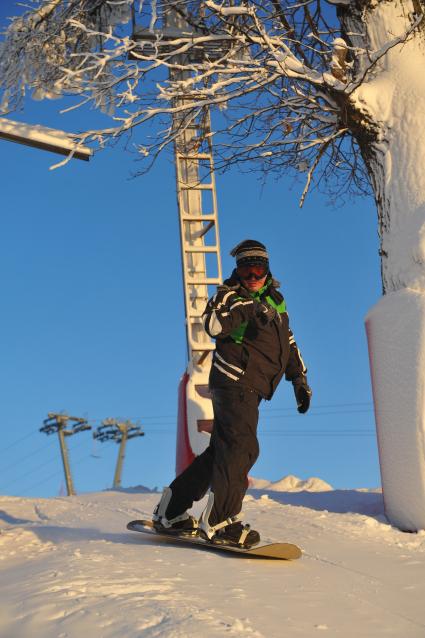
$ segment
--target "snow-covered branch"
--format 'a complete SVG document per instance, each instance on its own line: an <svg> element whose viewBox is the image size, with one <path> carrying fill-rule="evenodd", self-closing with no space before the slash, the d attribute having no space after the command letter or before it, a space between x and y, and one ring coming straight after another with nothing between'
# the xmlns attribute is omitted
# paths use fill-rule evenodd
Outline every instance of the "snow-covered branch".
<svg viewBox="0 0 425 638"><path fill-rule="evenodd" d="M228 6L218 5L211 0L206 0L205 5L212 10L220 15L227 17L227 16L246 15L254 15L255 11L254 7L242 4L241 6Z"/></svg>
<svg viewBox="0 0 425 638"><path fill-rule="evenodd" d="M62 105L61 112L93 106L111 117L111 125L100 129L89 125L78 137L81 142L102 146L130 132L148 164L177 138L176 127L164 124L168 118L179 118L179 132L207 108L219 108L214 143L221 167L237 162L266 172L288 170L306 174L310 184L313 174L341 175L349 190L356 181L362 182L354 154L339 142L351 128L347 118L347 87L352 86L352 58L355 52L341 37L336 17L331 25L318 0L268 0L264 2L219 0L172 0L164 5L151 0L140 3L132 0L39 0L37 7L16 18L6 32L0 52L0 70L3 110L19 108L28 89L37 98L75 96L75 102ZM157 133L150 137L145 133L149 121Z"/></svg>

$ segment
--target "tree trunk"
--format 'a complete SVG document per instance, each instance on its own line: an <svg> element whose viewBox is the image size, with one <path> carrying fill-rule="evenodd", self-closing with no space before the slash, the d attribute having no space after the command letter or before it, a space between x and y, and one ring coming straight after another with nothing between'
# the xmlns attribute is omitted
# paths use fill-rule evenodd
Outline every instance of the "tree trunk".
<svg viewBox="0 0 425 638"><path fill-rule="evenodd" d="M362 76L375 52L382 51L382 55L367 73L362 83L352 92L350 100L354 119L353 132L359 142L371 180L377 204L382 263L382 277L384 296L368 314L366 319L383 489L387 515L392 523L403 529L411 531L425 528L425 122L425 41L423 24L417 25L419 0L352 0L351 4L338 11L347 38L354 46L369 50L369 56L361 54L356 63L356 74ZM385 52L385 47L392 42L392 46ZM363 34L349 37L349 33Z"/></svg>

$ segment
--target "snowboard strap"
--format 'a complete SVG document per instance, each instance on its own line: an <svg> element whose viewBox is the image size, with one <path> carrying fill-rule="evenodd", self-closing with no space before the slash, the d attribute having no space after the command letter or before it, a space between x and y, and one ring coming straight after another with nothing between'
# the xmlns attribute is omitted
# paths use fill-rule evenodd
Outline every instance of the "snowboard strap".
<svg viewBox="0 0 425 638"><path fill-rule="evenodd" d="M161 499L159 503L155 509L152 516L153 521L162 523L161 524L164 528L168 528L172 527L175 523L186 520L190 518L189 513L185 512L171 519L166 519L165 513L170 502L172 495L172 491L170 487L165 487Z"/></svg>
<svg viewBox="0 0 425 638"><path fill-rule="evenodd" d="M241 545L243 545L245 541L245 540L249 533L251 528L249 524L245 524L242 531L241 535L238 542Z"/></svg>
<svg viewBox="0 0 425 638"><path fill-rule="evenodd" d="M207 504L205 509L202 513L199 523L199 528L209 540L215 535L218 530L241 520L242 516L240 515L229 517L212 527L209 523L209 519L214 503L214 493L210 492ZM240 538L239 543L243 543L249 531L249 529L245 532L245 528L250 526L245 526L241 535L242 541Z"/></svg>

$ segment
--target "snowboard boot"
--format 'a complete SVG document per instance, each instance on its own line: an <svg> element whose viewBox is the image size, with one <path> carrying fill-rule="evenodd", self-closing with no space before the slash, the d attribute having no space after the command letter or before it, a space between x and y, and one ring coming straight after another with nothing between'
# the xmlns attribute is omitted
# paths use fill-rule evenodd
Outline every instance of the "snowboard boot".
<svg viewBox="0 0 425 638"><path fill-rule="evenodd" d="M249 525L245 525L239 521L230 524L218 530L211 540L212 543L217 544L224 544L242 548L245 549L249 549L260 542L260 534L255 530L251 530Z"/></svg>
<svg viewBox="0 0 425 638"><path fill-rule="evenodd" d="M172 491L170 487L165 488L160 501L154 510L152 518L153 525L155 530L161 533L173 535L196 536L198 529L198 521L192 516L185 512L170 519L167 518L166 511L172 496Z"/></svg>

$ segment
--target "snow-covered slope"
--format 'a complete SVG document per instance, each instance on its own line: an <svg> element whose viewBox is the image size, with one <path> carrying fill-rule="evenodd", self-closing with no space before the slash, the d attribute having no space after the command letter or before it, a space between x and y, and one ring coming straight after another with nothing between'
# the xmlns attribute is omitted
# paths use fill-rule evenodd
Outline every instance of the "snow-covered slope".
<svg viewBox="0 0 425 638"><path fill-rule="evenodd" d="M286 540L298 543L305 553L299 561L288 563L240 558L201 549L179 546L126 531L127 520L149 516L158 499L158 494L134 490L88 494L68 498L40 499L0 497L0 635L9 638L137 638L168 638L242 636L252 638L311 637L318 634L346 638L373 637L422 638L425 634L425 533L406 534L390 527L383 516L382 495L378 492L357 491L291 492L251 489L244 503L245 518L261 531L264 540Z"/></svg>

